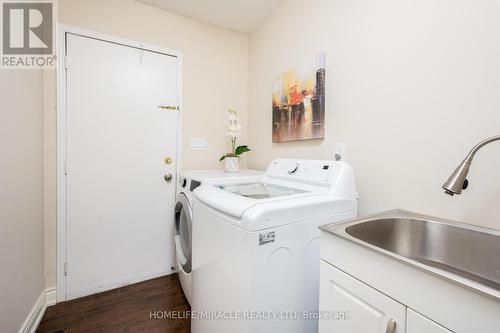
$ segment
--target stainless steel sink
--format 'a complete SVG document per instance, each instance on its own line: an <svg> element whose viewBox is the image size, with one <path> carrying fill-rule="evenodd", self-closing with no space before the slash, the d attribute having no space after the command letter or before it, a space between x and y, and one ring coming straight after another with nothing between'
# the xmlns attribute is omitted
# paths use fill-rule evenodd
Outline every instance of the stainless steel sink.
<svg viewBox="0 0 500 333"><path fill-rule="evenodd" d="M461 282L466 281L471 281L473 287L484 287L493 289L500 292L500 232L456 222L448 221L400 210L396 210L375 215L370 217L354 220L344 224L322 226L323 230L343 237L422 268L427 268L434 272L446 272L461 278Z"/></svg>

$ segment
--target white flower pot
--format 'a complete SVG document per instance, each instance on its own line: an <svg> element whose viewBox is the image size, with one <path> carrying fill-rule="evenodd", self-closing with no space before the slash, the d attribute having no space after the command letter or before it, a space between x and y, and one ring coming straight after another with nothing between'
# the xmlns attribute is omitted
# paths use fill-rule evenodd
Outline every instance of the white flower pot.
<svg viewBox="0 0 500 333"><path fill-rule="evenodd" d="M236 173L240 171L241 166L241 162L239 157L227 157L222 160L222 162L224 171L228 173Z"/></svg>

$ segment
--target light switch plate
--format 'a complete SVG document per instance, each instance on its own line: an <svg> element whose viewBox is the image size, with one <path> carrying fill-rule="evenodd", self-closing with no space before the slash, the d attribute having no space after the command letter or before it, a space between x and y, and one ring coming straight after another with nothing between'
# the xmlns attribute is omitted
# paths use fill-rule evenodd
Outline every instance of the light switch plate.
<svg viewBox="0 0 500 333"><path fill-rule="evenodd" d="M190 139L190 149L194 151L204 151L208 150L208 142L206 138L199 137L195 137Z"/></svg>
<svg viewBox="0 0 500 333"><path fill-rule="evenodd" d="M346 161L346 144L344 143L337 143L335 146L335 155L334 153L335 160L344 161Z"/></svg>

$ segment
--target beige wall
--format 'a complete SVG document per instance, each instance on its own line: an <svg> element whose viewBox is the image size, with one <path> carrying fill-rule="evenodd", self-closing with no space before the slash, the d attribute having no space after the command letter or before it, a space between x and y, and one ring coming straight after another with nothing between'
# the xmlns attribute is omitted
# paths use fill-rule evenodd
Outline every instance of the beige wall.
<svg viewBox="0 0 500 333"><path fill-rule="evenodd" d="M183 73L184 78L183 93L183 142L182 159L183 169L203 169L219 167L218 158L229 148L224 136L226 129L226 110L231 106L241 112L241 120L245 123L246 113L248 36L196 21L130 0L59 0L59 21L64 24L182 51L184 64ZM46 280L48 286L56 286L56 220L55 161L56 141L55 84L54 73L47 73L44 78L45 114L45 135L47 144L45 146L45 187ZM190 137L204 137L208 139L209 151L190 151L189 146Z"/></svg>
<svg viewBox="0 0 500 333"><path fill-rule="evenodd" d="M0 331L5 332L17 332L44 289L43 250L43 208L42 105L42 75L40 71L18 70L0 70L0 155L0 323Z"/></svg>
<svg viewBox="0 0 500 333"><path fill-rule="evenodd" d="M500 229L500 144L493 144L479 153L470 174L470 189L462 196L451 198L442 193L440 186L474 144L483 138L500 133L500 3L496 0L471 1L467 0L378 0L327 0L299 1L289 0L269 16L251 36L249 45L248 142L254 151L249 160L250 167L263 168L275 157L332 158L336 141L347 143L347 157L356 172L361 214L390 209L398 207ZM271 144L271 91L273 78L289 67L312 59L320 51L327 52L327 74L326 139L323 141Z"/></svg>

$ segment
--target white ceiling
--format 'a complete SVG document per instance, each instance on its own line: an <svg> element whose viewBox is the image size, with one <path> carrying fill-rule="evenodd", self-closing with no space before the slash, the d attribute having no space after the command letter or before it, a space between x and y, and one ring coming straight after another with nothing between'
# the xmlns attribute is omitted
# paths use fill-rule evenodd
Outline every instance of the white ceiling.
<svg viewBox="0 0 500 333"><path fill-rule="evenodd" d="M250 33L257 27L258 23L262 20L273 10L278 7L283 0L137 0L137 1L201 21L243 33Z"/></svg>

